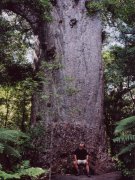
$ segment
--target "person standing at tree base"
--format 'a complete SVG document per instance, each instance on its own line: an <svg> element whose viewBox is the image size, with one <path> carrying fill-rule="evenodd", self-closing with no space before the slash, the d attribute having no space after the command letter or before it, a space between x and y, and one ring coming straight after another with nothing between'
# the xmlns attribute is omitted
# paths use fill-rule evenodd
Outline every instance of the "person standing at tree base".
<svg viewBox="0 0 135 180"><path fill-rule="evenodd" d="M73 163L75 170L76 168L77 174L75 175L79 176L80 174L79 170L79 166L80 164L84 164L86 166L87 176L90 177L89 162L89 157L88 153L85 148L85 143L84 142L80 142L79 146L80 147L76 149L74 153L74 159Z"/></svg>

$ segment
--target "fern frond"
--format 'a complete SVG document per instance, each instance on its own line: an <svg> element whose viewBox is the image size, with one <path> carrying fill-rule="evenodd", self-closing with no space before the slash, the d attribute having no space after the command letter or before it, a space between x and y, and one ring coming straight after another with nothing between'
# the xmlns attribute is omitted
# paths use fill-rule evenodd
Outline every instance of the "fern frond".
<svg viewBox="0 0 135 180"><path fill-rule="evenodd" d="M117 156L119 156L126 153L130 152L135 149L135 143L133 143L129 145L121 149L121 150L118 154Z"/></svg>
<svg viewBox="0 0 135 180"><path fill-rule="evenodd" d="M26 169L30 168L30 161L29 160L25 160L23 161L22 162L22 166L21 167L22 169Z"/></svg>
<svg viewBox="0 0 135 180"><path fill-rule="evenodd" d="M20 158L21 156L19 152L19 151L12 147L6 144L5 146L4 144L4 153L7 154L16 158Z"/></svg>
<svg viewBox="0 0 135 180"><path fill-rule="evenodd" d="M122 143L129 142L130 141L134 141L135 143L135 135L129 134L125 135L122 135L113 139L113 142Z"/></svg>
<svg viewBox="0 0 135 180"><path fill-rule="evenodd" d="M4 149L4 146L1 142L0 144L0 153L3 153Z"/></svg>
<svg viewBox="0 0 135 180"><path fill-rule="evenodd" d="M17 144L20 144L21 141L18 141L18 139L25 138L25 139L29 137L28 136L20 131L14 130L12 130L0 128L0 140L1 144L3 142L9 142Z"/></svg>
<svg viewBox="0 0 135 180"><path fill-rule="evenodd" d="M21 156L19 152L16 147L19 145L20 145L25 142L23 141L29 138L28 137L25 133L23 133L20 131L16 130L12 130L8 129L0 128L0 153L3 154L1 153L7 154L11 156L13 156L17 158L20 158Z"/></svg>
<svg viewBox="0 0 135 180"><path fill-rule="evenodd" d="M129 129L135 127L135 116L133 116L122 120L118 122L114 132L116 134L120 133Z"/></svg>
<svg viewBox="0 0 135 180"><path fill-rule="evenodd" d="M4 180L11 179L9 180L14 179L20 179L20 175L16 173L17 174L11 174L7 173L4 171L0 171L0 178Z"/></svg>
<svg viewBox="0 0 135 180"><path fill-rule="evenodd" d="M13 179L11 180L17 179L21 179L21 177L26 177L24 176L28 177L32 177L32 179L36 179L35 178L37 179L37 177L45 173L47 173L47 171L42 169L43 168L38 168L34 167L36 168L30 167L32 168L24 169L22 170L17 173L14 173L10 174L12 173L8 173L4 171L1 171L0 169L0 178L4 180Z"/></svg>
<svg viewBox="0 0 135 180"><path fill-rule="evenodd" d="M24 176L35 177L35 178L47 172L48 171L46 171L41 168L35 168L37 167L33 168L35 167L31 167L27 169L23 169L18 173L22 176Z"/></svg>

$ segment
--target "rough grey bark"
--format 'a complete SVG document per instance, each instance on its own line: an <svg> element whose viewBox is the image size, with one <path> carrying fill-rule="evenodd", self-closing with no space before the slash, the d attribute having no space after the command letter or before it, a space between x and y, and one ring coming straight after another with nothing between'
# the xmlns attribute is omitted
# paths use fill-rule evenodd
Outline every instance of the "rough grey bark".
<svg viewBox="0 0 135 180"><path fill-rule="evenodd" d="M51 126L51 130L54 134L50 136L50 141L53 141L51 158L52 158L52 164L57 166L58 162L55 162L55 159L61 159L61 157L71 155L73 151L76 147L79 141L83 140L86 142L88 150L94 163L94 169L97 174L101 174L108 171L113 167L107 154L107 149L105 132L103 118L103 73L101 55L101 29L102 31L101 21L99 15L91 16L87 14L87 10L85 6L85 0L81 1L81 0L77 3L72 0L57 0L57 4L52 9L51 14L53 18L52 22L47 24L46 29L47 29L46 36L46 58L48 64L59 63L63 66L56 68L50 71L46 69L45 71L45 75L48 80L48 84L44 86L44 92L46 92L48 96L47 100L42 102L39 111L44 109L45 110L42 117L48 128ZM60 160L61 163L64 163Z"/></svg>
<svg viewBox="0 0 135 180"><path fill-rule="evenodd" d="M65 1L61 1L57 0L57 6L53 8L52 12L53 22L48 25L47 44L48 51L55 49L55 56L56 60L60 61L63 67L59 72L59 76L57 92L61 95L61 104L59 112L61 117L62 121L70 121L81 124L83 123L88 125L93 129L100 128L99 119L102 119L102 100L103 95L102 88L103 85L102 80L102 74L101 49L101 23L100 19L96 16L91 17L87 15L87 11L85 7L85 1L81 1L76 5L74 1L69 0Z"/></svg>

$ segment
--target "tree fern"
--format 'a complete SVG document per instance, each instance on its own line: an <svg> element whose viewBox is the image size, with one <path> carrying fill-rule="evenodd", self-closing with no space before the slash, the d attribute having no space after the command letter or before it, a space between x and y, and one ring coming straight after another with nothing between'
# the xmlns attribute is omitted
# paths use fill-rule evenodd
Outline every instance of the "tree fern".
<svg viewBox="0 0 135 180"><path fill-rule="evenodd" d="M0 178L4 180L11 179L11 180L16 179L21 179L21 177L31 177L36 178L41 175L47 172L48 171L46 171L41 168L38 168L34 167L36 168L31 167L30 168L21 170L19 172L15 173L6 173L5 171L1 171L0 169Z"/></svg>
<svg viewBox="0 0 135 180"><path fill-rule="evenodd" d="M15 148L8 145L4 145L4 153L14 157L19 158L21 157L21 155L19 151L20 150L15 149Z"/></svg>
<svg viewBox="0 0 135 180"><path fill-rule="evenodd" d="M17 158L19 158L21 156L19 151L17 150L17 146L22 144L24 141L24 139L28 138L28 136L20 131L14 130L12 130L0 128L0 153L3 154L1 153L7 154L11 156L13 156Z"/></svg>
<svg viewBox="0 0 135 180"><path fill-rule="evenodd" d="M117 134L130 129L134 127L135 127L135 116L131 116L133 117L129 117L118 122L116 128L115 127L115 132L113 133Z"/></svg>
<svg viewBox="0 0 135 180"><path fill-rule="evenodd" d="M122 120L118 122L114 132L116 136L113 140L113 142L118 144L118 154L117 152L116 156L118 159L118 165L120 162L124 164L124 167L120 166L123 168L121 169L124 174L130 174L134 175L133 169L134 167L131 168L131 164L133 163L132 158L133 153L135 149L135 116L133 116ZM129 169L125 167L130 167L130 169ZM124 156L120 156L123 155L124 153Z"/></svg>
<svg viewBox="0 0 135 180"><path fill-rule="evenodd" d="M23 142L24 144L24 140L28 139L29 137L25 134L20 131L14 130L4 129L0 128L0 152L1 154L5 154L9 156L12 156L20 159L21 155L18 149ZM0 170L0 179L5 179L3 180L12 179L21 179L21 177L31 177L36 178L41 175L45 173L46 171L41 168L36 168L30 167L30 162L28 161L22 161L20 165L18 163L19 167L19 170L17 167L17 172L5 172L1 167Z"/></svg>
<svg viewBox="0 0 135 180"><path fill-rule="evenodd" d="M119 143L123 143L132 141L135 142L135 135L129 134L125 135L121 135L113 139L113 141Z"/></svg>
<svg viewBox="0 0 135 180"><path fill-rule="evenodd" d="M123 155L121 154L129 153L133 150L135 149L135 143L132 143L127 146L121 149L119 153L118 152L117 156Z"/></svg>
<svg viewBox="0 0 135 180"><path fill-rule="evenodd" d="M43 173L48 172L44 170L41 168L37 168L31 167L27 169L24 169L19 172L20 176L24 176L35 177L35 178L40 175L45 174Z"/></svg>
<svg viewBox="0 0 135 180"><path fill-rule="evenodd" d="M28 136L20 131L7 129L0 128L0 142L5 142L9 143L7 142L18 144L22 143L21 142L20 140L24 138L28 138Z"/></svg>
<svg viewBox="0 0 135 180"><path fill-rule="evenodd" d="M113 140L114 143L119 143L123 146L117 155L118 155L118 156L128 152L130 152L135 149L135 137L134 133L133 133L135 129L134 130L135 126L135 116L133 116L122 120L118 122L114 132L116 136ZM128 146L127 144L128 142Z"/></svg>

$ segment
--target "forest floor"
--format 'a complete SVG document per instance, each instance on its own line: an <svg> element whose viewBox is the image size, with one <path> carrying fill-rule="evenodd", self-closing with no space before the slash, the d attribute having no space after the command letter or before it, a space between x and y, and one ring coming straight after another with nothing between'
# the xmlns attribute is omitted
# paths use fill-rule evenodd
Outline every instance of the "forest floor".
<svg viewBox="0 0 135 180"><path fill-rule="evenodd" d="M125 180L122 176L121 178L121 173L119 172L111 172L113 173L109 173L102 175L93 175L90 177L89 177L82 175L78 176L72 175L57 175L52 177L52 180Z"/></svg>

